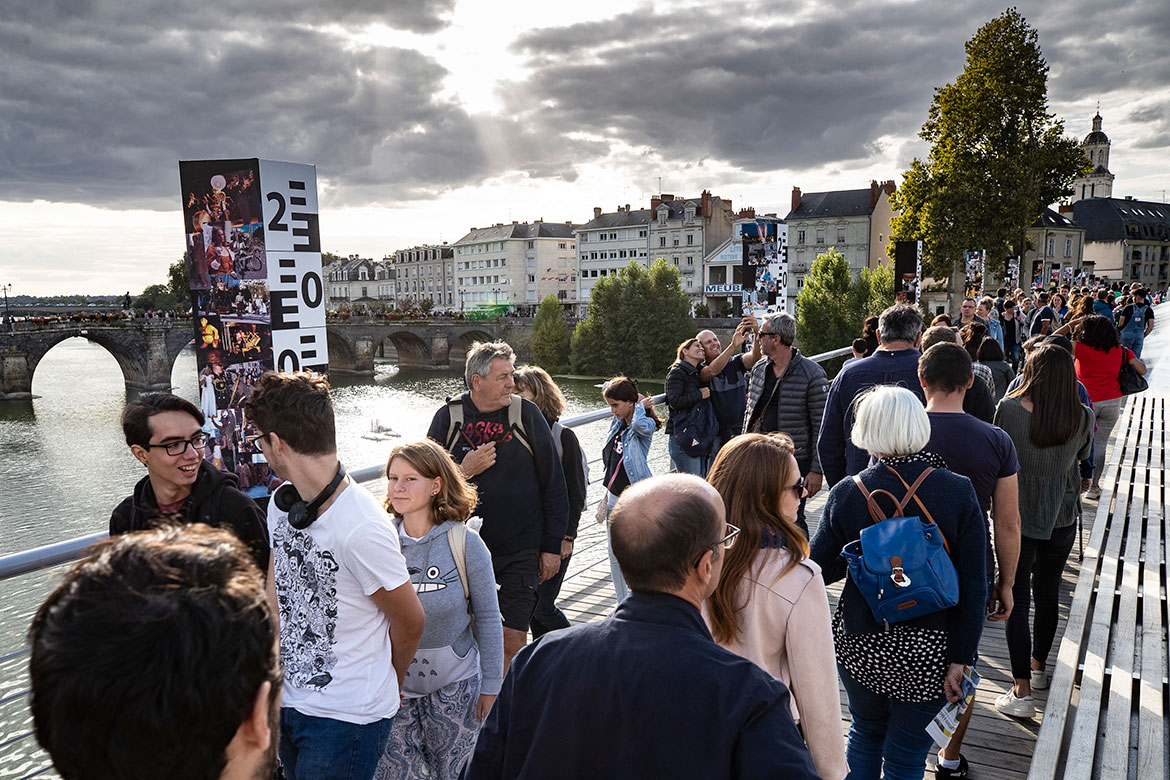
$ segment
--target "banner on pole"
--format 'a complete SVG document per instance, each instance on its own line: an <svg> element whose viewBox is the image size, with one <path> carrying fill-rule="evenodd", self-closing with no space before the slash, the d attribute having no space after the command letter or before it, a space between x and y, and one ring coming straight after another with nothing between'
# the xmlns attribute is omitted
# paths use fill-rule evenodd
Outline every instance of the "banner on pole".
<svg viewBox="0 0 1170 780"><path fill-rule="evenodd" d="M204 429L211 435L205 455L216 468L236 474L242 490L255 498L269 495L274 478L253 438L255 430L243 416L243 404L263 372L309 370L324 374L328 366L325 324L325 302L318 223L315 166L253 159L183 161L179 163L195 334L200 406L206 418Z"/></svg>

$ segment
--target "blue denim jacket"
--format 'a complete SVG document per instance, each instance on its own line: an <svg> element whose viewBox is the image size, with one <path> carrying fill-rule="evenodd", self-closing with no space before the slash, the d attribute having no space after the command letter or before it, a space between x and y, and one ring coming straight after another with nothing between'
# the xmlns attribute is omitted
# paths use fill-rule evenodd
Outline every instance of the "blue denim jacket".
<svg viewBox="0 0 1170 780"><path fill-rule="evenodd" d="M645 409L641 403L635 403L632 423L622 434L622 442L623 464L628 478L631 484L651 476L651 472L647 462L648 453L653 435L656 429L656 421L646 415ZM622 424L622 420L614 415L605 440L607 444Z"/></svg>

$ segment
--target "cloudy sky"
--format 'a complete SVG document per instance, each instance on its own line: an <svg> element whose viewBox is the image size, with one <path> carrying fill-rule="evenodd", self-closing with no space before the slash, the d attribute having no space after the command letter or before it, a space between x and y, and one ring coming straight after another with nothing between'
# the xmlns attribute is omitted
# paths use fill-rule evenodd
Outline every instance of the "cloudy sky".
<svg viewBox="0 0 1170 780"><path fill-rule="evenodd" d="M898 179L912 157L926 153L917 137L934 89L953 79L964 66L963 42L1005 6L976 0L965 3L774 0L767 2L564 2L544 0L252 0L232 8L157 0L0 0L0 282L17 294L136 292L162 278L184 247L177 160L254 156L317 164L323 248L375 257L415 244L458 240L470 227L513 220L587 221L593 207L646 206L653 192L696 196L704 187L740 206L786 215L793 185L809 191L866 187L871 179ZM1098 102L1111 140L1115 194L1162 200L1170 186L1170 18L1163 0L1134 0L1123 5L1071 0L1064 3L1019 2L1050 63L1050 107L1077 138L1087 133Z"/></svg>

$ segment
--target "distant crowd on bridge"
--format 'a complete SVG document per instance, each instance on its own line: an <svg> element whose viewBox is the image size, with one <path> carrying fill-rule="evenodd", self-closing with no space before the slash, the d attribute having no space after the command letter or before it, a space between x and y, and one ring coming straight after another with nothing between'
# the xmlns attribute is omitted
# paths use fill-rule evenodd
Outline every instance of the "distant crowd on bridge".
<svg viewBox="0 0 1170 780"><path fill-rule="evenodd" d="M376 497L352 479L338 459L328 380L316 375L265 373L247 396L238 425L274 480L266 512L204 458L209 436L203 410L178 396L152 392L127 405L123 418L126 442L148 473L111 515L111 538L73 569L38 612L31 629L33 712L38 738L65 777L506 778L784 777L921 778L936 745L936 778L968 777L962 745L979 676L978 644L988 621L1005 625L1013 685L994 705L1007 718L1034 719L1033 689L1044 689L1057 628L1057 592L1084 500L1093 501L1123 395L1143 389L1142 342L1155 323L1146 290L1101 287L969 299L928 325L917 306L898 302L867 323L835 379L799 349L793 316L743 317L727 345L707 329L682 342L665 379L666 416L631 378L611 377L600 392L611 413L597 475L574 432L560 422L566 403L553 378L538 366L517 366L506 342L474 343L466 355L465 391L437 408L425 439L393 446L386 459L386 495ZM573 627L556 604L593 481L604 488L591 516L604 529L618 607L606 619ZM653 475L647 455L657 434L666 435L672 474ZM825 488L829 493L811 539L805 502ZM848 740L842 733L838 682L848 695ZM831 612L825 586L844 580L842 595Z"/></svg>

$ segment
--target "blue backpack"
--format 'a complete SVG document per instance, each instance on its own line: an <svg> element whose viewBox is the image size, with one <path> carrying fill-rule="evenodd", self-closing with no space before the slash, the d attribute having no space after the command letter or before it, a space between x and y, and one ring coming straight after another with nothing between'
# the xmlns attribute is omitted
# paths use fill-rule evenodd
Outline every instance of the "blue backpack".
<svg viewBox="0 0 1170 780"><path fill-rule="evenodd" d="M677 413L673 427L673 434L686 454L692 457L704 457L709 453L719 432L719 426L709 399L702 399L694 406L687 410Z"/></svg>
<svg viewBox="0 0 1170 780"><path fill-rule="evenodd" d="M943 534L920 499L915 496L916 489L934 469L928 466L910 486L891 468L907 488L906 496L900 501L887 490L868 491L858 476L854 475L854 482L865 497L874 524L861 531L859 540L847 544L842 552L847 561L850 577L869 605L877 621L887 628L889 624L908 620L955 606L960 598L957 573L949 555L949 548ZM887 518L876 502L876 494L884 494L895 502L894 517ZM912 497L926 516L926 521L917 516L903 516L903 510Z"/></svg>

